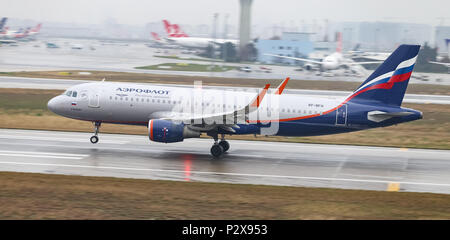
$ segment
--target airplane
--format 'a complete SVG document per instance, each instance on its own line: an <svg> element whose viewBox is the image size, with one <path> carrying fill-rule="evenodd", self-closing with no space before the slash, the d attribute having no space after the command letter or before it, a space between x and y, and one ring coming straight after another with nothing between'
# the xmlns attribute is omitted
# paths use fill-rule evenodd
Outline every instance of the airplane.
<svg viewBox="0 0 450 240"><path fill-rule="evenodd" d="M167 42L173 43L183 47L189 48L204 49L211 45L211 44L216 45L222 45L229 42L235 45L239 44L239 40L231 39L224 39L216 38L218 39L209 38L191 37L182 31L180 27L176 24L171 24L166 20L162 20L167 34L167 39L166 37Z"/></svg>
<svg viewBox="0 0 450 240"><path fill-rule="evenodd" d="M360 62L356 62L349 58L345 57L342 53L342 38L340 32L338 35L338 44L335 52L327 56L320 60L317 60L302 58L285 56L267 53L264 54L264 55L282 58L295 60L305 62L304 68L309 71L315 69L317 65L321 71L324 72L331 70L334 70L342 68L352 68L352 66L357 66L361 65L370 64L381 63L380 61Z"/></svg>
<svg viewBox="0 0 450 240"><path fill-rule="evenodd" d="M43 24L38 24L36 27L32 28L29 27L25 29L13 30L9 30L8 26L7 28L6 26L0 34L0 38L5 39L10 39L23 40L30 39L34 36L38 34L42 25Z"/></svg>
<svg viewBox="0 0 450 240"><path fill-rule="evenodd" d="M450 63L446 62L439 62L433 61L429 61L429 63L431 63L445 66L450 67Z"/></svg>
<svg viewBox="0 0 450 240"><path fill-rule="evenodd" d="M229 90L204 89L195 85L191 87L128 83L122 82L100 82L79 84L69 88L62 94L51 99L48 103L48 109L54 113L65 117L92 122L94 126L94 135L90 138L91 144L99 141L98 135L101 124L105 123L126 124L147 126L149 139L154 142L167 143L181 142L188 138L198 138L203 133L213 138L214 143L209 152L217 159L230 149L230 144L225 140L225 135L253 134L287 136L312 136L343 133L388 126L421 119L423 113L413 109L405 108L401 106L421 45L400 45L353 93L342 99L323 98L291 94L281 94L289 79L285 79L273 94L269 89L271 84L266 84L264 88L258 92Z"/></svg>
<svg viewBox="0 0 450 240"><path fill-rule="evenodd" d="M28 35L28 36L32 37L38 34L39 34L42 24L40 22L37 26L29 30Z"/></svg>
<svg viewBox="0 0 450 240"><path fill-rule="evenodd" d="M4 17L0 20L0 32L4 31L3 30L3 26L4 27L6 23L8 18Z"/></svg>
<svg viewBox="0 0 450 240"><path fill-rule="evenodd" d="M429 61L429 63L440 65L442 65L448 67L448 73L450 73L450 63L446 62L439 62L433 61Z"/></svg>
<svg viewBox="0 0 450 240"><path fill-rule="evenodd" d="M7 27L3 27L5 26L8 19L9 18L3 17L0 21L0 44L4 44L17 43L17 41L9 39L7 37L8 28Z"/></svg>

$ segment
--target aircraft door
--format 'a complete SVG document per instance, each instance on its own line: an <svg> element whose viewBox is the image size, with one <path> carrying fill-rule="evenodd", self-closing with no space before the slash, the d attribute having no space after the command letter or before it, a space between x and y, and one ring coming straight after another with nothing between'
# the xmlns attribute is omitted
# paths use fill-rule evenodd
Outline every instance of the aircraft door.
<svg viewBox="0 0 450 240"><path fill-rule="evenodd" d="M89 97L88 106L92 108L98 108L100 107L99 100L99 93L96 91L93 91L89 92Z"/></svg>
<svg viewBox="0 0 450 240"><path fill-rule="evenodd" d="M347 123L347 104L345 104L343 105L337 109L336 116L336 125L346 125Z"/></svg>

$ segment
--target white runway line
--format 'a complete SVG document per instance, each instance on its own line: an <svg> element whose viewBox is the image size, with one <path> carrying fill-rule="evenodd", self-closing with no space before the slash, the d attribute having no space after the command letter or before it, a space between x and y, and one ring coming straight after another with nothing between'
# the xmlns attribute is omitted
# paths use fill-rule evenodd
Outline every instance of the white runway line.
<svg viewBox="0 0 450 240"><path fill-rule="evenodd" d="M90 143L89 142L88 136L86 139L76 138L63 138L55 136L56 137L47 137L33 136L29 136L9 135L2 134L1 133L0 138L12 139L27 140L33 140L52 141L72 142L86 143ZM125 141L107 140L101 140L102 143L117 144L124 144L129 143L129 141Z"/></svg>
<svg viewBox="0 0 450 240"><path fill-rule="evenodd" d="M90 155L75 154L57 153L41 152L21 151L10 151L0 150L0 156L19 157L41 158L46 158L67 159L72 159L79 160L89 156Z"/></svg>
<svg viewBox="0 0 450 240"><path fill-rule="evenodd" d="M231 173L210 172L194 171L190 171L191 175L196 174L211 175L234 176L250 177L269 178L276 178L299 179L307 180L328 181L358 182L369 183L379 183L388 184L394 182L401 184L419 185L436 186L450 187L450 184L442 183L416 182L409 182L393 180L392 181L384 180L358 179L334 178L316 177L294 176L272 175L244 173ZM176 173L180 173L184 174L186 172L182 170L151 169L139 168L113 167L103 166L70 165L66 164L34 163L20 162L0 162L0 164L24 165L41 166L63 167L78 168L105 169L119 170L140 171L163 172Z"/></svg>

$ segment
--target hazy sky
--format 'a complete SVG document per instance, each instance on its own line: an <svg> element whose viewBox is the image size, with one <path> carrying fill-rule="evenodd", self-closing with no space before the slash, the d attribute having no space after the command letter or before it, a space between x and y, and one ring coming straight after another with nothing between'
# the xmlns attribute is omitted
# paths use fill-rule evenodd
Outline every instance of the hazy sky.
<svg viewBox="0 0 450 240"><path fill-rule="evenodd" d="M106 0L1 0L0 17L4 16L39 21L71 22L82 23L91 23L95 24L102 23L109 17L116 19L118 23L140 25L150 22L158 21L164 18L183 24L191 24L210 23L214 12L221 13L221 19L224 14L230 14L229 23L238 24L239 8L238 0ZM298 25L303 20L310 23L314 19L321 21L328 18L330 22L337 21L390 21L423 23L435 25L440 23L439 17L448 17L445 21L445 25L450 25L450 0L444 0L275 0L253 0L252 23L273 24L284 22L287 26L292 23Z"/></svg>

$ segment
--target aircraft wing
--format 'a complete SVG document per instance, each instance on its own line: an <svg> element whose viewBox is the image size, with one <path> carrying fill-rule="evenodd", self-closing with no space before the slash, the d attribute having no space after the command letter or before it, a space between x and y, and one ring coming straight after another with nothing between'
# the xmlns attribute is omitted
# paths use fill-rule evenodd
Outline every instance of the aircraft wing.
<svg viewBox="0 0 450 240"><path fill-rule="evenodd" d="M283 58L296 60L306 62L317 64L323 64L323 62L319 61L317 61L309 59L299 58L295 57L283 56L272 54L265 54L263 55L278 57Z"/></svg>
<svg viewBox="0 0 450 240"><path fill-rule="evenodd" d="M429 61L429 63L431 63L445 66L450 67L450 63L446 63L440 62Z"/></svg>
<svg viewBox="0 0 450 240"><path fill-rule="evenodd" d="M248 115L258 109L266 93L270 86L270 84L266 84L265 88L261 90L257 96L247 105L239 109L231 111L218 113L202 114L197 114L189 112L184 113L174 112L157 112L150 115L150 119L160 119L165 120L182 122L188 125L201 125L215 127L220 127L231 132L235 131L229 126L236 127L238 123L241 124L248 124Z"/></svg>
<svg viewBox="0 0 450 240"><path fill-rule="evenodd" d="M373 61L369 62L351 62L343 63L346 65L360 65L373 64L382 63L382 61Z"/></svg>

